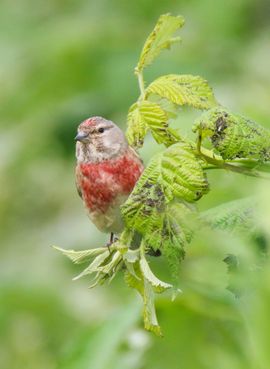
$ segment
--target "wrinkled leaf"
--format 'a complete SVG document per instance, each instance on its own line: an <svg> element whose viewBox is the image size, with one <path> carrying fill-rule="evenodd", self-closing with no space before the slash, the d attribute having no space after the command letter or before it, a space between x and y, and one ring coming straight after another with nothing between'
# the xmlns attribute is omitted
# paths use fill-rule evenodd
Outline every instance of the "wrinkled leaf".
<svg viewBox="0 0 270 369"><path fill-rule="evenodd" d="M158 336L162 335L160 326L159 326L156 315L154 299L154 291L150 283L144 277L141 272L139 263L137 262L134 266L135 272L138 278L131 274L127 270L125 273L125 281L129 287L131 287L135 289L139 292L143 299L144 309L143 308L144 325L146 329L154 333Z"/></svg>
<svg viewBox="0 0 270 369"><path fill-rule="evenodd" d="M146 66L150 65L153 61L160 53L164 49L169 49L171 45L181 40L180 37L172 37L174 33L184 25L184 18L181 16L172 16L169 14L165 14L160 16L154 29L149 36L146 41L144 45L137 65L136 70L139 71L143 70Z"/></svg>
<svg viewBox="0 0 270 369"><path fill-rule="evenodd" d="M143 146L144 138L149 128L155 140L159 143L163 143L168 146L179 141L180 137L177 132L168 127L168 116L166 112L156 103L145 100L136 103L131 106L128 116L128 128L126 134L128 140L130 145L137 148Z"/></svg>
<svg viewBox="0 0 270 369"><path fill-rule="evenodd" d="M138 103L134 103L130 108L128 113L127 122L128 127L126 132L126 136L128 141L130 145L136 148L141 148L144 142L144 138L147 132L148 128L144 117L141 113L138 107Z"/></svg>
<svg viewBox="0 0 270 369"><path fill-rule="evenodd" d="M147 261L145 258L146 257L141 257L140 262L140 266L141 272L144 278L150 283L153 288L155 292L160 293L164 292L164 291L173 287L172 285L164 282L160 280L155 276L151 270Z"/></svg>
<svg viewBox="0 0 270 369"><path fill-rule="evenodd" d="M75 280L76 280L86 275L98 272L100 267L110 255L110 252L107 250L101 254L97 256L89 266L85 269L77 276L72 279Z"/></svg>
<svg viewBox="0 0 270 369"><path fill-rule="evenodd" d="M108 249L104 247L93 249L83 250L79 251L62 249L62 248L54 246L55 249L61 252L66 256L73 262L76 264L79 264L87 262L91 260L91 259L107 250Z"/></svg>
<svg viewBox="0 0 270 369"><path fill-rule="evenodd" d="M242 116L230 113L227 109L221 107L217 107L206 112L198 119L193 128L194 132L199 132L202 138L209 137L213 146L224 159L232 159L239 158L256 159L260 161L270 161L270 131L257 123Z"/></svg>
<svg viewBox="0 0 270 369"><path fill-rule="evenodd" d="M213 92L207 81L199 76L187 75L180 75L173 74L160 77L151 83L148 87L146 91L146 97L148 97L152 94L160 96L161 98L165 98L174 103L181 106L186 105L191 106L198 109L209 109L217 105Z"/></svg>

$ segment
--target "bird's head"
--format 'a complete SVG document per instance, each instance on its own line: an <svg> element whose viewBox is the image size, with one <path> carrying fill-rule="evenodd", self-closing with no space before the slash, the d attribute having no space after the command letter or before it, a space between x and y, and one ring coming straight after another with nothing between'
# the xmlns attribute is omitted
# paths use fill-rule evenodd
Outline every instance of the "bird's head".
<svg viewBox="0 0 270 369"><path fill-rule="evenodd" d="M76 157L79 162L98 162L111 159L120 155L128 148L128 144L124 134L120 128L112 122L101 117L91 117L82 122L78 127L77 134L75 138L76 142Z"/></svg>

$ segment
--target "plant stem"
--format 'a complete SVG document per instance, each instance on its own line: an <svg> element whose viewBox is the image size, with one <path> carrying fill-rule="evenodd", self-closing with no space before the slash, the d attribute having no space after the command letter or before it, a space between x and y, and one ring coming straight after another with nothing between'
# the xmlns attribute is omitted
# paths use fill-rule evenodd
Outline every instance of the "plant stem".
<svg viewBox="0 0 270 369"><path fill-rule="evenodd" d="M146 99L145 98L145 85L143 76L143 72L139 70L136 67L135 70L135 75L137 76L139 85L140 92L141 94L139 99L142 100Z"/></svg>
<svg viewBox="0 0 270 369"><path fill-rule="evenodd" d="M207 163L212 164L212 166L208 166L204 168L207 170L208 169L225 169L242 174L249 176L270 180L270 176L266 175L265 175L259 171L253 169L259 164L251 161L244 162L246 161L240 161L240 160L233 162L234 161L227 162L223 160L220 156L217 156L206 149L200 146L198 146L199 148L199 152L202 157Z"/></svg>

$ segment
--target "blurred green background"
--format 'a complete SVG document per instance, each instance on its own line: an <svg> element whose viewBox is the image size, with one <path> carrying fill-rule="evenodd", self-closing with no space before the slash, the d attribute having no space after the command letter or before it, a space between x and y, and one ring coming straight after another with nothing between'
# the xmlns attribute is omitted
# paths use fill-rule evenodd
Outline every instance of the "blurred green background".
<svg viewBox="0 0 270 369"><path fill-rule="evenodd" d="M180 282L183 293L172 303L169 295L157 299L158 315L165 337L157 338L143 330L140 298L125 286L120 275L111 285L88 290L88 280L70 281L79 270L49 246L55 244L64 248L81 249L103 245L107 237L96 230L87 217L74 185L74 138L77 124L90 115L100 115L113 120L124 127L128 107L136 100L138 93L137 82L133 73L142 45L160 14L168 12L185 16L186 24L181 33L183 43L164 53L146 73L146 81L167 73L199 74L209 80L220 102L234 111L248 116L270 128L270 75L269 71L270 49L270 0L230 0L224 1L196 0L140 0L136 1L112 0L89 1L85 0L0 0L0 176L1 180L0 203L0 367L4 369L164 369L257 369L270 367L270 269L268 260L261 261L262 250L268 247L270 231L269 183L231 173L208 173L212 191L200 201L199 208L206 209L229 200L259 193L258 217L263 236L255 242L242 235L215 233L199 234L187 251L187 258L182 267ZM228 278L226 267L222 260L230 252L242 257L241 271L236 282L242 291L238 300L226 289ZM186 135L190 135L192 121L200 113L185 109L176 124ZM146 162L159 149L149 136L141 153Z"/></svg>

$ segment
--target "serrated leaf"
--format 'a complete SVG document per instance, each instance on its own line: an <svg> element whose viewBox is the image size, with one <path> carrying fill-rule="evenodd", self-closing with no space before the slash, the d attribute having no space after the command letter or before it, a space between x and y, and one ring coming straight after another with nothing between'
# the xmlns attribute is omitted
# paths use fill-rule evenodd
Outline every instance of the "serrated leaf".
<svg viewBox="0 0 270 369"><path fill-rule="evenodd" d="M128 127L126 132L126 136L128 141L130 145L136 148L138 148L142 147L144 140L144 138L147 132L148 126L147 128L146 122L138 107L138 106L137 102L130 107L128 114L127 121L127 125Z"/></svg>
<svg viewBox="0 0 270 369"><path fill-rule="evenodd" d="M152 224L154 223L157 228L162 228L165 206L171 201L177 198L190 202L196 201L204 194L208 192L208 183L200 162L194 153L192 148L188 143L181 142L171 146L163 152L154 156L140 178L128 199L122 207L122 213L127 226L131 229L135 229L142 234L146 234L153 229Z"/></svg>
<svg viewBox="0 0 270 369"><path fill-rule="evenodd" d="M79 251L62 249L62 248L54 246L54 248L62 253L66 256L73 262L76 264L79 264L84 263L89 261L96 256L103 253L103 252L107 250L107 248L100 248L84 250Z"/></svg>
<svg viewBox="0 0 270 369"><path fill-rule="evenodd" d="M133 191L126 202L122 207L122 212L127 228L135 230L141 234L147 247L156 250L160 250L169 262L170 267L175 280L177 279L179 263L184 256L186 244L191 241L192 231L188 220L195 210L191 203L195 201L208 191L208 183L200 162L193 149L188 143L181 142L171 146L162 153L157 154L152 159L137 183Z"/></svg>
<svg viewBox="0 0 270 369"><path fill-rule="evenodd" d="M261 161L261 162L270 160L270 131L257 123L249 119L239 115L233 114L226 109L221 107L216 107L203 114L196 122L193 128L194 132L199 131L202 138L209 137L213 146L219 152L223 159L231 159L240 158L255 159Z"/></svg>
<svg viewBox="0 0 270 369"><path fill-rule="evenodd" d="M158 336L162 335L160 326L159 326L156 315L154 299L154 292L152 287L150 283L144 277L141 272L139 262L134 263L134 268L137 278L126 269L125 276L125 281L129 287L136 289L139 292L143 299L144 307L143 311L144 323L145 329L146 329L154 333Z"/></svg>
<svg viewBox="0 0 270 369"><path fill-rule="evenodd" d="M143 298L143 293L144 287L142 275L140 271L139 264L139 262L137 262L133 265L132 263L132 273L127 269L125 272L124 278L127 285L132 288L136 289L140 294Z"/></svg>
<svg viewBox="0 0 270 369"><path fill-rule="evenodd" d="M116 251L112 256L110 261L105 265L99 266L98 270L101 272L101 273L110 275L114 273L117 267L123 258L122 259L122 254L118 251Z"/></svg>
<svg viewBox="0 0 270 369"><path fill-rule="evenodd" d="M153 95L149 95L147 99L148 101L157 103L161 108L161 109L165 111L169 119L176 119L179 114L181 110L181 107L178 105L167 99L163 98L160 97L160 96L152 94Z"/></svg>
<svg viewBox="0 0 270 369"><path fill-rule="evenodd" d="M127 269L127 274L128 272L131 277L136 279L140 281L140 279L136 274L134 267L134 264L129 262L126 262L125 265ZM126 282L128 285L128 280ZM134 286L133 288L135 288Z"/></svg>
<svg viewBox="0 0 270 369"><path fill-rule="evenodd" d="M139 249L134 250L130 249L128 249L126 253L123 255L123 259L128 263L131 263L132 264L139 260L140 255L139 254Z"/></svg>
<svg viewBox="0 0 270 369"><path fill-rule="evenodd" d="M217 105L213 92L207 81L199 76L187 75L180 75L173 74L160 77L151 83L146 90L146 99L152 94L160 96L161 98L165 98L178 105L188 105L198 109L209 109Z"/></svg>
<svg viewBox="0 0 270 369"><path fill-rule="evenodd" d="M141 256L140 263L140 269L143 276L151 285L156 293L161 293L173 287L172 285L167 283L160 280L155 276L151 270L147 261L145 258L146 257Z"/></svg>
<svg viewBox="0 0 270 369"><path fill-rule="evenodd" d="M168 117L164 110L162 110L160 106L157 104L152 102L146 101L142 101L139 105L139 110L148 127L150 129L153 136L158 143L162 143L164 141L169 139L168 134L167 136L168 121Z"/></svg>
<svg viewBox="0 0 270 369"><path fill-rule="evenodd" d="M144 100L136 103L131 106L128 116L128 127L126 135L129 143L132 146L138 148L142 146L146 132L150 129L153 136L155 140L159 143L163 143L168 146L179 141L180 137L177 132L173 130L168 127L168 115L157 103Z"/></svg>
<svg viewBox="0 0 270 369"><path fill-rule="evenodd" d="M155 309L154 296L154 292L152 287L150 283L145 279L144 280L144 294L143 298L144 302L144 310L143 314L144 318L144 323L145 329L146 329L154 333L158 336L162 336L161 328L160 327L157 318Z"/></svg>
<svg viewBox="0 0 270 369"><path fill-rule="evenodd" d="M108 278L109 280L109 275L107 274L97 273L93 281L89 286L88 288L91 289L97 286L98 285L103 285Z"/></svg>
<svg viewBox="0 0 270 369"><path fill-rule="evenodd" d="M192 226L193 222L193 218L196 214L195 208L191 208L185 203L178 200L168 204L162 217L162 226L156 227L153 221L151 230L144 236L144 242L155 250L161 250L162 255L167 259L168 264L175 287L178 285L178 279L179 275L180 263L184 258L185 254L185 249L187 245L191 240L193 233Z"/></svg>
<svg viewBox="0 0 270 369"><path fill-rule="evenodd" d="M110 255L110 252L107 250L101 254L97 256L89 266L85 269L77 276L72 279L75 280L76 280L86 275L91 274L97 272L99 272L99 268L105 261Z"/></svg>
<svg viewBox="0 0 270 369"><path fill-rule="evenodd" d="M205 211L200 215L200 220L205 224L209 225L211 228L216 229L224 230L229 232L240 231L248 231L250 232L256 228L256 224L254 210L256 206L256 200L252 198L245 198L231 201Z"/></svg>
<svg viewBox="0 0 270 369"><path fill-rule="evenodd" d="M180 37L172 37L174 33L184 25L184 18L181 16L172 16L169 14L165 14L160 16L154 29L149 36L146 41L144 45L140 56L139 61L135 70L139 72L143 70L146 66L150 65L153 61L160 53L164 49L169 49L171 45L175 43L180 41Z"/></svg>

